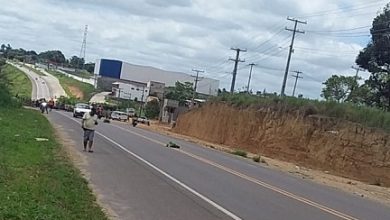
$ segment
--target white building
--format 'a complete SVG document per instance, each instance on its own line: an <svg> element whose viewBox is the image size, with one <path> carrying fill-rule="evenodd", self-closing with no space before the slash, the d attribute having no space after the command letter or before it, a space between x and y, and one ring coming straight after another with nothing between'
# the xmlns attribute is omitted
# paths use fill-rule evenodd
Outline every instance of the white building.
<svg viewBox="0 0 390 220"><path fill-rule="evenodd" d="M146 102L149 93L149 89L146 84L134 82L129 83L115 82L113 83L112 84L112 92L113 96L118 98L130 100L134 100L139 101Z"/></svg>
<svg viewBox="0 0 390 220"><path fill-rule="evenodd" d="M179 72L169 71L158 69L153 67L136 65L117 60L100 59L96 61L94 73L101 76L103 78L107 78L125 80L146 83L150 81L155 81L160 82L165 84L165 87L174 86L177 81L182 83L187 82L194 82L194 78L189 74ZM216 96L218 94L219 82L218 80L213 79L205 77L202 77L202 80L199 81L197 87L197 92L201 94L208 95Z"/></svg>

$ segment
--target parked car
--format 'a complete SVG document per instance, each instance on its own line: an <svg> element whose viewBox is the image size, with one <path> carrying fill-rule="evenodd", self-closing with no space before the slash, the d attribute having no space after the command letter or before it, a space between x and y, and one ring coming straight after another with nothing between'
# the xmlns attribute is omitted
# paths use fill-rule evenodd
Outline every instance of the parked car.
<svg viewBox="0 0 390 220"><path fill-rule="evenodd" d="M128 117L127 113L119 111L113 111L111 114L110 118L114 120L123 121L128 121Z"/></svg>
<svg viewBox="0 0 390 220"><path fill-rule="evenodd" d="M89 104L81 103L77 103L74 108L73 113L73 117L78 117L82 116L81 117L86 113L91 111L91 108Z"/></svg>
<svg viewBox="0 0 390 220"><path fill-rule="evenodd" d="M150 123L149 119L145 118L147 117L141 116L143 117L139 117L137 120L138 124L139 123L147 124L149 127Z"/></svg>

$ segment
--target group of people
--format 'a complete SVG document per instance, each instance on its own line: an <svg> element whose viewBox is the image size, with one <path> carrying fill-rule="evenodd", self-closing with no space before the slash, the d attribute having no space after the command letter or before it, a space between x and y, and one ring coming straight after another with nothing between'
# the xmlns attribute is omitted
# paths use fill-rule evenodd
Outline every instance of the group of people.
<svg viewBox="0 0 390 220"><path fill-rule="evenodd" d="M44 98L42 99L36 100L35 103L35 107L40 108L41 112L42 113L46 112L48 115L48 112L52 110L54 108L55 104L55 102L53 98L52 98L48 101Z"/></svg>

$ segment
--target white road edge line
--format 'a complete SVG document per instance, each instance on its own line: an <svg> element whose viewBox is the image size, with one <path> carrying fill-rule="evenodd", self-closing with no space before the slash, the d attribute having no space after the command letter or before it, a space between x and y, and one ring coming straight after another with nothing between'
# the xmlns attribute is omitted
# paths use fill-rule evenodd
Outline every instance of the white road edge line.
<svg viewBox="0 0 390 220"><path fill-rule="evenodd" d="M115 145L122 150L131 155L160 173L169 179L182 187L211 205L228 216L235 220L242 220L241 218L229 211L205 196L193 189L177 179L154 165L141 157L138 155L132 152L110 138L97 131L95 131L96 133L107 140ZM60 114L78 123L80 122L62 113L58 112Z"/></svg>

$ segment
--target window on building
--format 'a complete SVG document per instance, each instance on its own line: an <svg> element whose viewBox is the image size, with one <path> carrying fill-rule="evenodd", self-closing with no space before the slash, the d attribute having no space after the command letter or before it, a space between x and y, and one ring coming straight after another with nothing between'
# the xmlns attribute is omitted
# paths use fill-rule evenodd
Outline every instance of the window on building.
<svg viewBox="0 0 390 220"><path fill-rule="evenodd" d="M131 89L132 90L134 90L133 86Z"/></svg>
<svg viewBox="0 0 390 220"><path fill-rule="evenodd" d="M138 91L139 91L139 88L135 89Z"/></svg>
<svg viewBox="0 0 390 220"><path fill-rule="evenodd" d="M145 90L145 92L148 92L148 90Z"/></svg>

